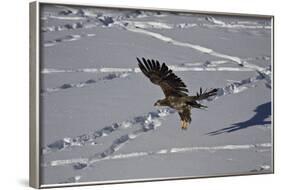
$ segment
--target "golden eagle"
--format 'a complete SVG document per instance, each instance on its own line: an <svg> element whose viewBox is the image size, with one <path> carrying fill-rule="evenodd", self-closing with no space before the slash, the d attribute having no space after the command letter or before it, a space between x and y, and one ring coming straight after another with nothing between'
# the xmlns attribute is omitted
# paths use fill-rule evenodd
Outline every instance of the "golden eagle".
<svg viewBox="0 0 281 190"><path fill-rule="evenodd" d="M165 98L157 101L153 106L166 106L170 107L174 109L178 112L181 119L181 129L187 129L191 120L191 108L207 108L207 106L202 105L197 102L198 101L208 98L208 97L216 95L218 89L212 89L208 91L206 90L203 92L201 87L199 92L194 96L188 96L188 90L185 85L180 78L175 75L171 69L169 69L165 63L160 64L158 60L148 59L142 58L142 62L138 57L137 59L139 67L143 74L149 78L151 82L155 84L160 86L163 91L165 95Z"/></svg>

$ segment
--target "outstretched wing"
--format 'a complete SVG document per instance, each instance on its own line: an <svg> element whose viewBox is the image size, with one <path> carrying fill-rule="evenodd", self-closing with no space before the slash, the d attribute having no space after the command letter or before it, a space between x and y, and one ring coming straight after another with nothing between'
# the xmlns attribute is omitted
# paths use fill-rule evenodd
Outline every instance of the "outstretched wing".
<svg viewBox="0 0 281 190"><path fill-rule="evenodd" d="M167 67L165 63L163 63L160 67L160 65L159 61L151 59L152 60L148 59L142 58L142 62L138 57L137 59L139 67L145 76L147 76L150 80L153 83L160 86L164 93L166 97L171 96L183 96L187 95L188 90L185 85L180 78L175 75L172 70Z"/></svg>

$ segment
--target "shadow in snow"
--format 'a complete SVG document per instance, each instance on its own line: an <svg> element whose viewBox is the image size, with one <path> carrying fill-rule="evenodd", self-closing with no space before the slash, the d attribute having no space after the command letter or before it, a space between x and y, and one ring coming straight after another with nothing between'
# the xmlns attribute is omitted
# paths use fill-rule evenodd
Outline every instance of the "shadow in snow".
<svg viewBox="0 0 281 190"><path fill-rule="evenodd" d="M231 127L229 127L224 128L206 134L211 135L218 135L223 133L227 133L234 132L238 130L244 129L250 127L258 125L262 125L271 124L271 121L266 121L264 120L270 116L271 116L271 102L267 102L258 106L257 107L254 111L257 113L251 118L250 119L243 122L234 123Z"/></svg>

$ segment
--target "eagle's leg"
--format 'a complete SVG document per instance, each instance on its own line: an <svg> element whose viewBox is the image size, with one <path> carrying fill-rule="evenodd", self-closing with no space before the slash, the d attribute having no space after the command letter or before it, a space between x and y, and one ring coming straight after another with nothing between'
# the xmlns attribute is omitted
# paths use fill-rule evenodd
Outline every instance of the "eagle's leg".
<svg viewBox="0 0 281 190"><path fill-rule="evenodd" d="M189 122L185 120L181 120L181 127L184 131L185 130L189 127Z"/></svg>

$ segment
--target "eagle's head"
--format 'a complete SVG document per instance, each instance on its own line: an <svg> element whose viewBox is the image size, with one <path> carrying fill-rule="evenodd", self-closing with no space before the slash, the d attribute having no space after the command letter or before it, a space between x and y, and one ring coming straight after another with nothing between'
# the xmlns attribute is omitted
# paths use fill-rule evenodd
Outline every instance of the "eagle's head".
<svg viewBox="0 0 281 190"><path fill-rule="evenodd" d="M167 100L165 99L161 99L163 100L157 100L154 104L154 106L167 106Z"/></svg>
<svg viewBox="0 0 281 190"><path fill-rule="evenodd" d="M155 102L154 105L155 106L161 106L161 105L159 101L159 100Z"/></svg>

